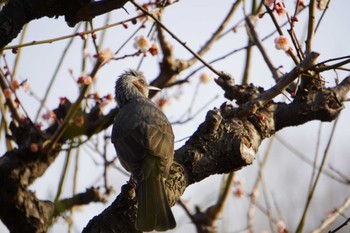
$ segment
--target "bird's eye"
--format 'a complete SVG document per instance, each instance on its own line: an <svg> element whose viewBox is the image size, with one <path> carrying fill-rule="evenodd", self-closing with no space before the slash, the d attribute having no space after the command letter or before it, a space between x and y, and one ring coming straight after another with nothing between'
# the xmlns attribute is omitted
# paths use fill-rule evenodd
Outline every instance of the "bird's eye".
<svg viewBox="0 0 350 233"><path fill-rule="evenodd" d="M145 85L145 81L142 79L139 80L140 84Z"/></svg>

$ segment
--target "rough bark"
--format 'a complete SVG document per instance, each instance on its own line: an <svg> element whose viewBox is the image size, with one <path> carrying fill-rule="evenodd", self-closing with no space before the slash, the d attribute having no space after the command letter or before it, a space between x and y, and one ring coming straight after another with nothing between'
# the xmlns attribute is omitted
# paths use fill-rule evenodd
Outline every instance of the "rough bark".
<svg viewBox="0 0 350 233"><path fill-rule="evenodd" d="M179 199L186 187L211 175L232 172L252 163L262 140L269 137L277 131L289 126L299 125L312 120L330 121L335 119L343 108L342 102L346 97L350 87L350 78L346 77L337 87L304 92L301 90L300 95L290 104L283 103L267 102L252 114L242 115L242 108L224 103L220 108L209 111L205 120L198 128L185 145L175 152L176 163L173 164L170 176L166 183L170 201L172 205ZM38 200L33 193L27 190L28 186L37 178L43 174L57 156L60 147L48 154L45 150L45 144L48 136L58 127L54 125L45 131L40 131L28 119L24 121L11 124L12 138L17 144L19 148L8 152L0 158L0 186L3 191L0 195L0 218L12 232L45 232L55 210L53 204L47 201ZM127 184L120 195L111 206L98 216L86 227L85 232L93 232L97 226L104 229L113 229L117 232L127 232L133 228L133 222L136 211L135 201L130 188ZM91 135L111 125L113 117L118 111L114 110L105 116L97 110L98 106L87 113L79 112L83 115L87 122L78 131L73 123L66 132L79 132L77 133L66 133L61 142L74 138L78 134ZM242 105L254 100L265 92L262 88L258 88L251 85L244 86L232 85L233 81L225 76L217 78L217 82L225 91L227 98L234 94L236 101ZM63 119L66 113L65 108L71 104L67 102L55 110L57 116ZM34 142L39 145L39 150L34 152L31 146ZM28 228L23 230L24 224Z"/></svg>
<svg viewBox="0 0 350 233"><path fill-rule="evenodd" d="M294 102L287 104L270 101L251 115L242 118L239 108L224 103L220 108L209 111L205 120L185 144L175 152L175 162L171 169L171 175L166 182L169 200L172 205L179 199L186 187L211 175L216 174L226 173L241 169L254 161L256 153L262 141L269 137L277 131L289 126L300 125L312 120L331 121L335 119L343 108L342 103L350 89L350 77L346 77L337 87L329 88L316 92L310 92L303 98L296 98ZM113 228L115 232L134 232L133 224L135 219L136 207L132 192L125 192L128 183L112 205L91 221L84 230L83 233L98 232L108 232ZM265 91L261 88L257 88L251 85L238 86L232 84L232 80L221 76L217 81L223 88L228 96L235 91L235 97L244 103L243 99L247 101L256 97ZM118 211L112 212L108 209L118 207ZM122 223L120 228L116 228L116 222ZM131 231L124 231L127 224ZM129 203L125 206L125 199Z"/></svg>
<svg viewBox="0 0 350 233"><path fill-rule="evenodd" d="M211 175L232 172L251 164L262 141L284 127L300 125L311 120L330 121L334 120L343 108L342 104L350 88L350 77L346 78L334 88L325 88L320 75L313 70L316 58L311 57L307 58L278 82L274 88L266 91L253 85L234 85L234 80L225 74L215 81L224 91L227 99L236 100L237 106L225 103L221 106L208 112L206 119L184 145L175 152L175 161L171 168L171 172L166 184L170 203L174 205L187 187ZM46 130L40 130L28 119L23 119L19 122L11 122L11 135L7 135L18 145L16 149L6 152L0 159L0 218L11 232L46 232L54 216L56 216L75 205L103 200L94 189L89 189L85 192L69 199L54 203L44 200L39 200L34 193L28 190L28 186L44 173L57 157L61 148L59 143L54 150L46 151L50 138L58 128L58 124L54 124ZM95 16L123 6L127 0L107 0L101 1L79 0L10 0L0 13L0 47L2 48L18 35L24 24L36 18L64 16L69 26L74 26L77 22L91 19ZM134 223L137 208L132 187L126 183L114 202L100 214L91 220L83 232L135 232ZM102 114L98 105L89 112L78 111L77 116L84 118L84 124L80 126L71 123L61 138L60 144L81 135L91 136L110 126L118 110L113 110L106 115ZM162 44L164 58L160 75L152 84L161 87L167 84L171 78L186 67L185 63L174 58L169 44ZM270 100L279 94L298 77L302 77L302 83L292 103L277 103ZM56 117L63 120L71 105L68 101L55 110Z"/></svg>
<svg viewBox="0 0 350 233"><path fill-rule="evenodd" d="M71 28L81 21L88 21L97 16L113 10L121 8L128 0L104 0L100 1L84 0L9 0L8 2L0 12L0 48L2 48L13 40L19 33L22 29L24 25L32 20L44 17L55 17L64 16L67 23Z"/></svg>

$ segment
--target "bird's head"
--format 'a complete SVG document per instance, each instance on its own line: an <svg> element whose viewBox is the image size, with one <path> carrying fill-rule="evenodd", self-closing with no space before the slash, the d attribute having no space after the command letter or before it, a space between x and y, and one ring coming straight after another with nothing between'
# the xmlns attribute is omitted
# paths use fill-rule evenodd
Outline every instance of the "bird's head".
<svg viewBox="0 0 350 233"><path fill-rule="evenodd" d="M149 92L149 90L160 90L159 88L155 87L149 85L146 79L142 73L138 71L134 70L129 70L125 72L124 72L116 82L115 91L115 97L120 108L130 100L142 96L148 98Z"/></svg>

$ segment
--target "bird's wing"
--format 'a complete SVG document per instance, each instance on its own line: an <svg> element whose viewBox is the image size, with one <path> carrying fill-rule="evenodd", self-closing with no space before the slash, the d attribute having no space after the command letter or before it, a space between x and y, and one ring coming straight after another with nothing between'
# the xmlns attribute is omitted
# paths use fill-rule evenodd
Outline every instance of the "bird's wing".
<svg viewBox="0 0 350 233"><path fill-rule="evenodd" d="M115 121L112 133L112 141L114 144L119 157L122 164L127 170L132 171L138 170L146 156L150 156L158 158L158 162L162 176L167 176L169 168L173 160L174 144L174 136L171 126L163 112L161 112L149 99L141 99L137 102L131 103L123 107L119 112Z"/></svg>
<svg viewBox="0 0 350 233"><path fill-rule="evenodd" d="M143 139L140 134L139 130L135 129L126 133L122 134L118 133L113 142L118 155L119 160L125 169L131 172L139 171L141 169L141 165L146 156L146 152L144 144L145 144Z"/></svg>
<svg viewBox="0 0 350 233"><path fill-rule="evenodd" d="M146 144L146 148L149 154L158 158L159 158L160 171L163 177L167 177L170 166L172 163L174 154L174 137L172 129L170 124L150 125L149 123L146 127L146 133L147 137Z"/></svg>

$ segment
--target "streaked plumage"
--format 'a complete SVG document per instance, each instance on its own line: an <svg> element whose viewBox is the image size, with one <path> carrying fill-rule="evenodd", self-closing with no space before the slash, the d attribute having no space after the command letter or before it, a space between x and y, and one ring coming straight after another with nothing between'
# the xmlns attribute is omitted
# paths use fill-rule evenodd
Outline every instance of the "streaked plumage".
<svg viewBox="0 0 350 233"><path fill-rule="evenodd" d="M151 89L141 72L130 70L121 75L117 81L115 91L116 99L120 108L119 112L115 120L112 133L112 141L115 147L119 159L123 167L127 170L131 172L137 183L136 194L138 205L138 209L137 218L135 224L136 229L143 231L149 231L154 230L163 231L174 228L176 224L168 202L164 187L164 179L168 176L169 170L173 160L174 146L174 137L171 125L166 117L163 113L148 97L149 89Z"/></svg>

